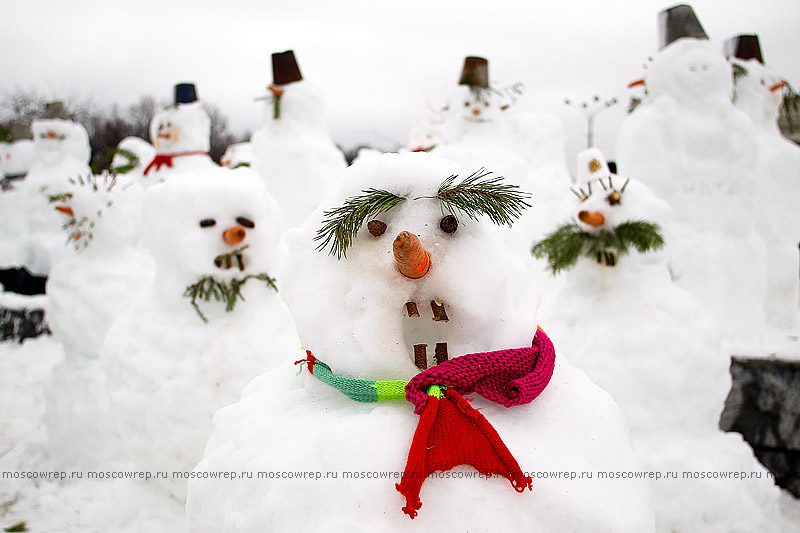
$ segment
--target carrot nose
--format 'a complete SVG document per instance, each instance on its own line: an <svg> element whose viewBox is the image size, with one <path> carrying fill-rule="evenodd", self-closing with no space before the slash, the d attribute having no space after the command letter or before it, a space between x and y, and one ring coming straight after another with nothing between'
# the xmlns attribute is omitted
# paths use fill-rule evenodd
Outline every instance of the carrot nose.
<svg viewBox="0 0 800 533"><path fill-rule="evenodd" d="M268 88L270 92L277 96L281 96L284 92L285 91L281 88L274 85L270 85Z"/></svg>
<svg viewBox="0 0 800 533"><path fill-rule="evenodd" d="M246 236L246 232L244 228L238 225L227 229L223 233L223 239L226 243L231 245L240 243L244 240Z"/></svg>
<svg viewBox="0 0 800 533"><path fill-rule="evenodd" d="M644 86L646 83L644 79L639 79L629 83L626 87L631 88L638 86Z"/></svg>
<svg viewBox="0 0 800 533"><path fill-rule="evenodd" d="M431 263L430 254L423 248L419 238L414 234L403 230L395 239L393 245L393 250L398 268L403 275L412 279L417 279L426 275L430 269Z"/></svg>
<svg viewBox="0 0 800 533"><path fill-rule="evenodd" d="M473 108L472 111L473 115L478 116L481 114L481 110L477 108Z"/></svg>
<svg viewBox="0 0 800 533"><path fill-rule="evenodd" d="M47 132L47 138L52 139L56 138L56 134L53 130Z"/></svg>
<svg viewBox="0 0 800 533"><path fill-rule="evenodd" d="M768 89L772 92L774 92L786 86L788 81L784 80L780 82L772 86Z"/></svg>
<svg viewBox="0 0 800 533"><path fill-rule="evenodd" d="M70 216L74 216L74 213L71 207L59 205L55 207L56 210L60 212Z"/></svg>
<svg viewBox="0 0 800 533"><path fill-rule="evenodd" d="M578 218L583 222L589 225L596 227L602 225L604 222L604 217L602 213L583 210L578 213Z"/></svg>

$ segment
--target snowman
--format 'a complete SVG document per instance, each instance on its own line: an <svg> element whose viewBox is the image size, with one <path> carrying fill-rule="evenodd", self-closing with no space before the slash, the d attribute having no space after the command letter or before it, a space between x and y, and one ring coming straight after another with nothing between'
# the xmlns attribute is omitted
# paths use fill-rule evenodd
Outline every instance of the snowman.
<svg viewBox="0 0 800 533"><path fill-rule="evenodd" d="M47 310L48 322L55 337L64 346L65 360L55 369L47 391L48 407L45 420L50 441L50 456L63 468L95 469L100 461L110 460L114 453L108 443L109 433L104 420L108 405L99 358L102 341L114 321L152 281L155 266L151 257L139 249L141 188L131 176L105 173L99 176L71 179L61 192L52 196L54 207L63 217L64 237L71 249L52 269L47 284Z"/></svg>
<svg viewBox="0 0 800 533"><path fill-rule="evenodd" d="M162 182L179 173L209 170L218 167L209 156L210 144L211 121L209 116L198 99L196 87L190 83L178 83L174 89L174 104L154 116L150 125L150 136L156 152L155 156L146 165L143 172L144 182L150 185Z"/></svg>
<svg viewBox="0 0 800 533"><path fill-rule="evenodd" d="M713 49L690 7L681 5L661 13L661 49L647 69L645 82L649 95L621 124L617 145L618 163L622 173L649 186L674 209L675 220L670 269L677 283L694 294L721 324L726 339L751 342L760 339L764 330L763 304L766 284L764 242L754 231L755 215L752 205L755 194L755 142L751 120L731 103L732 82L730 65Z"/></svg>
<svg viewBox="0 0 800 533"><path fill-rule="evenodd" d="M24 179L31 165L33 157L33 145L31 132L29 126L23 124L15 123L10 126L10 142L6 142L0 143L0 169L3 175L0 184L3 190L12 189L15 181Z"/></svg>
<svg viewBox="0 0 800 533"><path fill-rule="evenodd" d="M497 88L490 84L487 59L471 56L465 59L459 84L449 95L441 128L443 140L433 149L433 153L456 161L469 168L491 167L497 174L521 185L532 193L539 209L525 213L517 227L527 236L538 233L551 213L545 206L552 205L554 189L558 195L567 190L569 182L563 157L563 132L559 122L553 117L531 113L513 114L515 99L522 92L521 83L505 88ZM529 247L527 240L522 247Z"/></svg>
<svg viewBox="0 0 800 533"><path fill-rule="evenodd" d="M533 249L547 256L559 284L544 300L537 315L541 325L579 368L614 397L624 413L630 428L631 440L647 471L678 472L678 479L653 479L652 484L658 531L741 531L775 530L779 522L778 491L741 438L717 430L718 417L730 384L727 361L719 351L718 326L690 294L676 286L669 278L665 254L659 251L668 233L672 210L640 182L610 174L603 154L595 148L578 153L575 194L565 199L560 208L566 222ZM684 478L682 471L739 471L755 477L731 484L731 480Z"/></svg>
<svg viewBox="0 0 800 533"><path fill-rule="evenodd" d="M409 140L406 146L407 150L413 152L429 152L442 142L441 127L441 122L426 121L412 128L410 135Z"/></svg>
<svg viewBox="0 0 800 533"><path fill-rule="evenodd" d="M266 183L285 213L288 226L300 226L311 213L347 165L343 154L332 141L327 130L324 117L324 105L320 88L303 78L292 50L272 55L273 82L269 87L269 95L263 98L266 102L266 122L254 134L251 139L253 156L252 167Z"/></svg>
<svg viewBox="0 0 800 533"><path fill-rule="evenodd" d="M797 245L800 240L800 221L796 215L796 199L800 193L800 149L781 134L778 125L779 111L785 96L792 92L785 80L765 65L757 35L739 35L726 42L726 52L734 70L734 105L748 115L754 124L756 134L758 186L756 206L759 233L765 241L767 252L767 291L766 311L769 324L783 330L796 330L800 323L798 313L798 275Z"/></svg>
<svg viewBox="0 0 800 533"><path fill-rule="evenodd" d="M228 146L220 161L220 165L231 169L235 169L241 167L250 167L253 159L252 146L250 142L240 142Z"/></svg>
<svg viewBox="0 0 800 533"><path fill-rule="evenodd" d="M65 254L64 236L61 230L62 219L49 203L48 197L63 188L69 178L85 177L91 174L88 164L90 157L89 137L83 126L70 120L61 101L46 104L45 118L34 120L32 126L34 154L33 161L25 179L16 187L13 211L6 216L14 217L23 224L18 233L23 249L21 262L36 274L47 275L50 269Z"/></svg>
<svg viewBox="0 0 800 533"><path fill-rule="evenodd" d="M637 480L580 479L581 471L628 471L636 468L620 413L608 396L554 351L546 333L537 329L529 298L516 284L527 277L528 264L496 238L496 225L512 224L526 206L526 194L486 171L471 173L456 163L425 152L371 156L353 164L304 227L289 232L283 295L296 320L304 350L300 374L288 363L250 383L240 402L217 413L215 431L191 482L187 505L192 531L262 531L265 523L280 531L524 530L534 526L547 531L650 531L654 527L648 493ZM236 471L239 478L228 482L207 479L210 471ZM566 480L554 471L575 472L576 479Z"/></svg>
<svg viewBox="0 0 800 533"><path fill-rule="evenodd" d="M117 146L111 162L110 171L116 174L123 174L134 177L144 188L149 184L144 177L144 171L146 167L154 158L156 154L155 147L143 139L133 136L129 136L122 139Z"/></svg>
<svg viewBox="0 0 800 533"><path fill-rule="evenodd" d="M155 281L113 324L101 348L113 425L132 461L140 470L169 472L168 478L157 480L180 500L185 496L186 475L201 458L215 410L238 399L242 388L250 379L269 369L273 362L295 351L298 345L290 317L277 294L275 275L278 257L276 209L262 181L247 169L226 170L226 179L220 179L219 172L188 172L146 190L143 213L143 238L155 261Z"/></svg>

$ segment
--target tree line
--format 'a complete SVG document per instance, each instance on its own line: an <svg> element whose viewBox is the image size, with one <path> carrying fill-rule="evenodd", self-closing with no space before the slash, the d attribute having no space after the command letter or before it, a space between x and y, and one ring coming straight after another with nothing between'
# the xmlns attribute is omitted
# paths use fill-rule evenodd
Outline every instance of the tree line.
<svg viewBox="0 0 800 533"><path fill-rule="evenodd" d="M88 132L92 153L91 165L97 172L110 164L110 158L105 157L126 136L135 136L149 141L149 125L154 115L169 104L160 102L153 96L147 95L141 97L134 103L124 106L118 104L104 105L96 103L92 97L68 96L62 99L67 113L70 119L83 125ZM12 123L30 124L34 120L42 117L45 108L45 104L53 100L32 89L17 88L0 96L0 138L5 139ZM211 119L210 157L218 164L227 147L231 144L249 140L250 134L236 135L228 129L228 120L216 105L202 102Z"/></svg>

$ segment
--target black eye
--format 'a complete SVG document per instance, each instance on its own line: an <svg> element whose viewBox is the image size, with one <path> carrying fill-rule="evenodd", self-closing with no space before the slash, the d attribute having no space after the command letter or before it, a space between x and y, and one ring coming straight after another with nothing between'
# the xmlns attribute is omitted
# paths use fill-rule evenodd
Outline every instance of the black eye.
<svg viewBox="0 0 800 533"><path fill-rule="evenodd" d="M217 222L213 219L204 219L199 222L200 227L205 228L214 226Z"/></svg>
<svg viewBox="0 0 800 533"><path fill-rule="evenodd" d="M240 225L251 229L255 227L255 223L250 219L245 217L237 217L236 220Z"/></svg>
<svg viewBox="0 0 800 533"><path fill-rule="evenodd" d="M447 233L452 233L456 231L458 226L458 222L455 216L451 215L447 215L441 219L439 225L441 230Z"/></svg>
<svg viewBox="0 0 800 533"><path fill-rule="evenodd" d="M606 202L607 201L609 205L617 205L621 203L621 194L619 191L615 190L613 192L606 197Z"/></svg>
<svg viewBox="0 0 800 533"><path fill-rule="evenodd" d="M469 101L465 101L464 104L465 107L469 107L470 106L470 102Z"/></svg>
<svg viewBox="0 0 800 533"><path fill-rule="evenodd" d="M485 107L489 107L490 103L489 105L489 102L485 102Z"/></svg>
<svg viewBox="0 0 800 533"><path fill-rule="evenodd" d="M373 236L378 237L384 234L386 230L387 226L385 223L376 219L369 222L368 225L368 230Z"/></svg>

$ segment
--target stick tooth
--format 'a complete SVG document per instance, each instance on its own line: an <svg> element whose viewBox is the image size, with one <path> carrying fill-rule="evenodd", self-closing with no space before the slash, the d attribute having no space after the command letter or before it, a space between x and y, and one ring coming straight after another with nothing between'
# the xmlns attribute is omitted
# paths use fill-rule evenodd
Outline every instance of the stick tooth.
<svg viewBox="0 0 800 533"><path fill-rule="evenodd" d="M238 263L238 266L240 271L244 271L245 267L243 257L241 254L236 254L236 258Z"/></svg>
<svg viewBox="0 0 800 533"><path fill-rule="evenodd" d="M416 366L422 370L427 369L427 344L417 344L413 346L414 350L414 361Z"/></svg>
<svg viewBox="0 0 800 533"><path fill-rule="evenodd" d="M415 302L408 302L407 301L406 306L407 313L409 317L420 317L417 305Z"/></svg>
<svg viewBox="0 0 800 533"><path fill-rule="evenodd" d="M437 365L447 360L448 360L448 354L447 343L436 343L435 348L435 360Z"/></svg>
<svg viewBox="0 0 800 533"><path fill-rule="evenodd" d="M438 322L439 321L447 322L449 319L447 313L446 313L444 304L431 300L431 306L433 314L433 320Z"/></svg>

